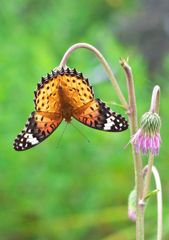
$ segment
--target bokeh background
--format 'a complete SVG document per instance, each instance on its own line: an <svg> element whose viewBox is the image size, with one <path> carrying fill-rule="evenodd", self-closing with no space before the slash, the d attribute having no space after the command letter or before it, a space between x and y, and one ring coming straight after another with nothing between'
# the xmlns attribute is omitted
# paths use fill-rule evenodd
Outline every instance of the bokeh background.
<svg viewBox="0 0 169 240"><path fill-rule="evenodd" d="M107 133L93 130L73 120L74 125L91 140L90 144L76 129L69 124L57 149L55 148L66 124L64 121L55 132L45 141L36 147L24 152L17 152L13 150L13 141L23 128L30 114L34 110L33 93L40 78L48 73L59 64L66 50L72 45L79 42L86 42L96 47L104 56L110 65L121 88L127 99L127 93L125 75L119 63L119 57L126 59L130 53L130 65L133 71L139 119L145 112L149 110L152 90L157 83L161 88L161 97L160 114L162 121L161 133L163 142L160 151L160 155L155 157L154 164L157 168L161 176L163 192L163 239L169 239L169 190L168 131L169 115L168 107L169 95L169 18L168 14L169 4L168 0L155 1L127 0L70 0L1 0L0 5L0 144L0 240L52 240L56 239L61 240L122 240L135 239L135 224L127 218L127 206L128 196L134 185L134 170L130 144L124 149L130 138L129 131L118 133ZM99 60L90 51L83 49L74 51L68 60L67 65L71 68L75 68L89 78L90 82L93 86L96 97L108 102L113 101L119 102L114 90ZM146 239L152 240L156 239L156 199L154 195L149 201L145 214L145 233ZM110 106L115 111L126 115L119 107ZM148 157L143 156L143 167L147 164ZM152 177L151 190L156 187Z"/></svg>

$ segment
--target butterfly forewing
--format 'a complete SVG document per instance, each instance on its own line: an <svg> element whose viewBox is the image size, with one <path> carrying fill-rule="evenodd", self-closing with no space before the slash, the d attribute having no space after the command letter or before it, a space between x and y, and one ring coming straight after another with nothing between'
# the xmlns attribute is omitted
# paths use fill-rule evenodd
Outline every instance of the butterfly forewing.
<svg viewBox="0 0 169 240"><path fill-rule="evenodd" d="M34 104L36 112L33 112L30 116L22 132L16 137L14 144L14 149L20 151L26 150L35 146L44 140L58 127L64 117L66 123L70 123L72 116L76 119L89 127L104 131L113 132L118 132L126 130L128 128L128 124L124 117L114 112L103 102L99 99L94 99L94 94L93 89L88 80L83 74L78 72L74 69L72 70L68 68L62 68L58 70L54 69L51 74L48 74L47 77L42 77L41 82L37 84L37 88L34 93Z"/></svg>
<svg viewBox="0 0 169 240"><path fill-rule="evenodd" d="M79 109L74 113L73 117L77 119L77 120L90 127L93 128L104 131L113 132L118 132L126 130L128 128L128 124L124 117L121 116L121 115L114 112L103 102L99 99L93 99L95 100L91 101L89 106L84 110L84 106L82 111L81 113L81 109Z"/></svg>
<svg viewBox="0 0 169 240"><path fill-rule="evenodd" d="M62 120L62 116L59 116L53 113L43 112L32 112L23 130L16 138L14 144L14 149L18 151L22 151L31 148L40 143L44 140L58 127Z"/></svg>

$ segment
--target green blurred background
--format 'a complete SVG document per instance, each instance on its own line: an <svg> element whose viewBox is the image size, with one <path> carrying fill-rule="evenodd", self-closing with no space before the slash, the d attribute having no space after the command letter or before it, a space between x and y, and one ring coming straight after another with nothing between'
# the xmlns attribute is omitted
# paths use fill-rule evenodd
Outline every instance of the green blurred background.
<svg viewBox="0 0 169 240"><path fill-rule="evenodd" d="M69 124L57 149L55 148L66 124L64 121L55 132L45 141L36 147L24 152L17 152L13 150L13 141L23 128L30 114L34 110L33 93L40 78L48 73L59 64L66 50L72 45L79 42L86 42L96 47L104 56L110 65L121 88L127 99L127 95L125 75L119 63L119 57L126 59L130 53L130 65L133 71L139 119L145 112L149 110L152 90L157 83L161 88L161 99L160 114L162 121L161 135L163 141L159 156L155 157L154 164L160 172L163 191L163 224L164 239L169 239L169 210L168 203L169 199L168 174L169 165L168 156L168 124L169 120L168 101L169 86L168 82L169 68L169 22L168 18L169 2L164 0L157 2L153 1L113 0L70 0L7 0L1 0L0 5L0 71L1 75L0 86L0 150L0 240L16 240L20 239L29 240L108 240L135 239L135 224L127 218L127 204L128 196L134 185L134 170L131 149L131 145L124 149L130 138L129 131L118 133L107 133L91 129L73 120L74 125L90 139L90 145L86 140L76 129ZM84 49L74 51L68 60L67 65L71 68L75 68L91 81L96 97L108 102L113 101L119 102L114 90L99 60L90 52ZM151 197L145 213L145 233L146 239L156 239L156 197ZM114 111L125 114L121 109L111 106ZM147 156L143 156L143 166L147 165ZM156 188L152 177L151 189Z"/></svg>

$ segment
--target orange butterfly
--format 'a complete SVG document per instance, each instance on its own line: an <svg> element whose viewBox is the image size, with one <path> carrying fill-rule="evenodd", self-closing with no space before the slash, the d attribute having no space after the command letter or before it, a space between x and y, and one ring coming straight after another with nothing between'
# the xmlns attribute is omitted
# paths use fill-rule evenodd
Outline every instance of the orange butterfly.
<svg viewBox="0 0 169 240"><path fill-rule="evenodd" d="M128 124L124 117L114 112L103 102L99 99L94 99L94 92L87 78L83 77L82 73L77 72L76 69L62 68L59 70L53 70L52 73L47 75L47 77L42 77L41 82L37 84L37 88L34 92L35 95L34 100L35 110L37 111L32 112L23 130L16 138L14 142L14 150L21 151L31 148L45 140L59 125L64 118L67 123L70 123L73 117L82 123L92 128L104 131L113 132L118 132L126 130L128 128Z"/></svg>

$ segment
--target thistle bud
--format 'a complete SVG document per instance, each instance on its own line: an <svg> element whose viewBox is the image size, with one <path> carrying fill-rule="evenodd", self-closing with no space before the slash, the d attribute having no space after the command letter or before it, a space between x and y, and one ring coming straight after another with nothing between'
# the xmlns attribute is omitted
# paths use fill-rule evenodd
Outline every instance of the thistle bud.
<svg viewBox="0 0 169 240"><path fill-rule="evenodd" d="M140 124L140 128L135 135L133 135L130 141L131 143L133 142L137 153L138 152L142 149L142 154L143 154L147 153L148 156L148 152L148 151L152 153L154 155L158 155L161 142L160 130L161 124L161 120L158 114L157 113L147 112L142 116Z"/></svg>

